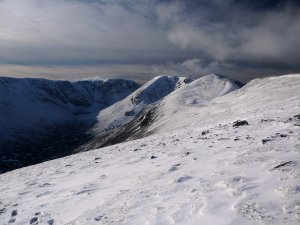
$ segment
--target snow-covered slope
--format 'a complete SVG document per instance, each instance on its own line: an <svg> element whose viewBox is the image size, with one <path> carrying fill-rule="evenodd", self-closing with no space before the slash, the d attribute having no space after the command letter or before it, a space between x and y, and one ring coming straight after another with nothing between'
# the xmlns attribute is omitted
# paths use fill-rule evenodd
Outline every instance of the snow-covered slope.
<svg viewBox="0 0 300 225"><path fill-rule="evenodd" d="M232 91L239 89L243 85L235 81L220 75L212 74L200 78L187 85L182 88L175 91L165 98L162 105L166 104L168 108L172 105L176 108L187 105L192 105L196 104L199 105L203 105L215 98L226 94Z"/></svg>
<svg viewBox="0 0 300 225"><path fill-rule="evenodd" d="M51 158L72 154L74 148L93 137L86 132L96 121L96 117L99 111L123 99L137 89L139 85L132 81L118 79L106 80L83 80L74 82L66 81L54 81L43 79L21 79L0 77L0 172L44 161Z"/></svg>
<svg viewBox="0 0 300 225"><path fill-rule="evenodd" d="M241 88L243 85L239 82L218 74L212 74L200 78L194 81L187 85L182 88L175 91L169 95L161 102L158 112L159 116L164 116L169 118L176 112L185 111L185 109L195 106L197 107L205 105L212 101L214 99L218 97Z"/></svg>
<svg viewBox="0 0 300 225"><path fill-rule="evenodd" d="M165 76L160 76L153 79L141 87L133 81L121 80L83 80L74 82L64 81L53 81L42 79L26 79L0 78L0 160L0 171L6 171L74 153L93 149L89 142L98 144L102 137L125 125L132 120L145 108L162 100L165 96L189 82L188 78Z"/></svg>
<svg viewBox="0 0 300 225"><path fill-rule="evenodd" d="M188 78L183 77L163 76L159 76L154 78L145 84L140 88L127 97L121 101L101 111L97 117L98 123L95 130L101 133L104 131L110 131L115 128L125 124L133 120L140 111L152 104L162 100L166 96L175 90L181 87L190 82Z"/></svg>
<svg viewBox="0 0 300 225"><path fill-rule="evenodd" d="M242 85L241 83L220 75L212 74L198 79L191 82L188 78L168 77L157 77L143 86L135 92L123 100L100 112L99 121L96 128L100 130L96 138L86 144L90 146L85 148L91 149L101 147L147 136L152 129L151 124L156 124L169 118L171 119L176 112L180 111L184 112L194 105L200 105L207 104L215 98L223 95L240 88ZM171 123L175 121L170 120ZM149 131L149 125L151 128Z"/></svg>
<svg viewBox="0 0 300 225"><path fill-rule="evenodd" d="M218 225L287 224L292 225L300 223L300 189L299 185L300 175L300 75L287 75L285 76L254 80L241 89L219 97L203 105L203 101L190 101L194 96L188 94L187 99L178 98L192 107L185 107L180 111L174 112L172 119L160 118L157 124L152 124L156 134L145 138L71 156L16 170L0 175L0 194L0 224L125 224L129 225L154 224L158 225L179 224L185 225L212 224ZM236 120L248 120L239 126L233 126Z"/></svg>
<svg viewBox="0 0 300 225"><path fill-rule="evenodd" d="M29 78L21 79L0 77L0 131L1 137L8 135L16 129L24 129L41 128L53 123L58 123L73 120L77 115L97 112L107 107L129 95L140 86L134 82L126 80L84 80L75 82L65 81L55 81L43 79L35 79Z"/></svg>
<svg viewBox="0 0 300 225"><path fill-rule="evenodd" d="M188 104L189 107L185 107L185 110L179 110L174 113L171 109L181 106L178 103L175 107L172 105L174 101L162 102L163 107L159 114L163 115L152 124L148 129L157 132L161 132L173 130L179 127L190 126L201 126L209 124L215 124L227 122L239 117L242 119L248 117L255 118L257 117L256 113L266 115L279 113L282 111L287 110L284 104L287 103L296 104L292 107L299 108L295 101L298 101L300 94L300 83L299 74L294 74L288 75L253 80L246 85L239 89L217 98L212 98L208 103L205 101L199 101L195 95L191 94L186 95L185 101L190 103L195 101L201 104ZM192 87L187 93L193 93ZM224 87L224 92L226 92L226 84ZM170 94L169 98L174 98ZM174 99L178 99L176 94ZM283 107L279 105L283 103ZM176 123L171 122L176 120Z"/></svg>

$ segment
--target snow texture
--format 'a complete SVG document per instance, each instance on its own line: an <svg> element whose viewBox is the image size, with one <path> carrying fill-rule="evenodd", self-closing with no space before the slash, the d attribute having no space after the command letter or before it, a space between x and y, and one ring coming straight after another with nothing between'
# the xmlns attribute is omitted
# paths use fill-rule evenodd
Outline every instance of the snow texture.
<svg viewBox="0 0 300 225"><path fill-rule="evenodd" d="M142 109L156 103L175 90L187 84L190 80L184 77L164 76L159 76L154 78L145 84L140 88L124 99L101 111L97 117L98 123L95 127L95 132L101 133L104 131L110 131L127 123L134 119Z"/></svg>
<svg viewBox="0 0 300 225"><path fill-rule="evenodd" d="M130 225L153 224L157 225L180 224L184 225L213 224L219 225L282 224L297 225L300 221L300 88L300 76L296 74L254 80L240 89L225 80L222 85L218 81L217 92L212 87L205 89L206 85L200 88L195 81L173 92L159 103L159 115L150 128L155 134L148 137L82 153L5 173L0 175L0 224L45 224L49 225L60 224L123 224ZM203 79L209 84L213 84L217 77L214 75ZM246 120L248 124L240 122L238 126L232 126L238 120Z"/></svg>

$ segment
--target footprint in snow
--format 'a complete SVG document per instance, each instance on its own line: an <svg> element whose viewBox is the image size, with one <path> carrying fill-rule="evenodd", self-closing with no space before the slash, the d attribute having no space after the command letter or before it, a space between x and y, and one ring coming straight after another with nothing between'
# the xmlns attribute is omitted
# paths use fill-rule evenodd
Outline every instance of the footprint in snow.
<svg viewBox="0 0 300 225"><path fill-rule="evenodd" d="M33 217L32 219L31 217L30 224L38 224L39 222L38 221L38 217Z"/></svg>
<svg viewBox="0 0 300 225"><path fill-rule="evenodd" d="M13 210L11 213L11 217L8 222L9 223L15 223L16 219L17 214L18 216L18 211L17 210Z"/></svg>
<svg viewBox="0 0 300 225"><path fill-rule="evenodd" d="M4 213L5 213L6 209L7 208L3 208L1 209L0 210L0 215Z"/></svg>
<svg viewBox="0 0 300 225"><path fill-rule="evenodd" d="M101 215L96 217L93 219L96 221L101 221L104 216L105 215Z"/></svg>
<svg viewBox="0 0 300 225"><path fill-rule="evenodd" d="M16 220L16 218L12 218L7 222L10 223L14 223Z"/></svg>
<svg viewBox="0 0 300 225"><path fill-rule="evenodd" d="M11 214L11 217L13 217L17 216L18 212L17 210L13 210Z"/></svg>
<svg viewBox="0 0 300 225"><path fill-rule="evenodd" d="M108 177L106 175L102 175L101 174L100 179L106 179Z"/></svg>
<svg viewBox="0 0 300 225"><path fill-rule="evenodd" d="M177 170L179 169L175 166L173 166L167 171L172 172Z"/></svg>
<svg viewBox="0 0 300 225"><path fill-rule="evenodd" d="M40 194L36 195L36 198L42 197L43 196L48 195L52 193L51 191L48 191L44 192Z"/></svg>
<svg viewBox="0 0 300 225"><path fill-rule="evenodd" d="M25 195L31 192L29 191L22 191L24 192L19 192L18 195L22 195L20 196Z"/></svg>
<svg viewBox="0 0 300 225"><path fill-rule="evenodd" d="M49 221L48 219L48 225L54 225L54 219L50 219Z"/></svg>
<svg viewBox="0 0 300 225"><path fill-rule="evenodd" d="M50 186L52 185L49 183L42 183L44 184L40 184L39 187L43 187Z"/></svg>
<svg viewBox="0 0 300 225"><path fill-rule="evenodd" d="M168 171L171 172L178 170L178 166L180 166L180 163L173 165L172 166Z"/></svg>
<svg viewBox="0 0 300 225"><path fill-rule="evenodd" d="M33 181L28 182L24 183L28 186L33 186L37 184L37 182Z"/></svg>
<svg viewBox="0 0 300 225"><path fill-rule="evenodd" d="M183 176L175 180L176 183L181 183L189 180L193 178L190 176Z"/></svg>

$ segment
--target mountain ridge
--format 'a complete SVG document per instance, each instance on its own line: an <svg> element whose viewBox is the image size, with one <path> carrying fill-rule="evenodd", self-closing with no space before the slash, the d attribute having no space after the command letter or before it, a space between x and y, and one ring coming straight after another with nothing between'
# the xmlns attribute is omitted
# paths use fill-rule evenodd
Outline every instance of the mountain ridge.
<svg viewBox="0 0 300 225"><path fill-rule="evenodd" d="M75 153L139 138L149 135L148 128L159 121L161 116L170 117L178 110L186 110L182 107L189 107L193 104L198 104L202 101L208 103L215 98L240 88L240 83L224 76L212 74L193 80L185 77L169 76L159 76L155 77L141 87L133 81L114 79L100 80L102 79L82 80L73 82L65 81L49 81L45 79L33 79L29 78L21 79L0 78L0 93L2 97L0 101L3 107L11 105L10 109L0 112L1 137L0 142L0 160L2 164L1 170L7 171L16 168ZM189 99L190 102L178 101L178 99Z"/></svg>
<svg viewBox="0 0 300 225"><path fill-rule="evenodd" d="M141 86L135 82L119 79L94 80L68 81L56 81L44 79L32 78L26 78L20 79L14 78L0 77L0 154L1 166L0 170L7 170L57 157L63 156L67 154L71 154L74 147L79 145L87 139L93 137L86 132L96 121L96 116L99 111L124 98ZM16 163L9 163L12 161Z"/></svg>
<svg viewBox="0 0 300 225"><path fill-rule="evenodd" d="M279 225L286 224L295 225L299 224L299 217L300 138L300 75L285 75L287 76L257 79L238 89L225 94L231 88L223 82L219 83L220 96L215 97L214 91L203 101L193 101L196 96L188 95L194 89L188 88L172 92L176 101L186 95L186 105L180 110L161 116L154 110L152 118L151 107L138 115L136 124L131 121L133 129L145 126L147 131L154 131L151 135L134 140L129 140L115 145L80 153L0 174L0 192L2 197L0 203L0 220L4 224L24 224L28 223L51 224L105 224L118 225L161 224L165 225L176 224L188 225L203 224L227 225L231 224L248 225L270 224ZM168 103L166 98L154 105L159 108L164 100ZM148 109L150 116L147 120Z"/></svg>

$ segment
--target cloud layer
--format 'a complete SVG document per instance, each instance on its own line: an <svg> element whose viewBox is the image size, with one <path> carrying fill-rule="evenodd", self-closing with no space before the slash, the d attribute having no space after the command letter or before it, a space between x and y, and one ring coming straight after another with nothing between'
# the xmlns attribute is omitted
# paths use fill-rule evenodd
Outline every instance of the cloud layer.
<svg viewBox="0 0 300 225"><path fill-rule="evenodd" d="M130 78L130 72L136 77L140 73L140 80L147 79L157 73L183 73L188 75L199 76L209 73L219 73L228 74L243 80L248 80L254 77L262 75L286 73L300 71L300 14L298 1L268 0L263 1L225 0L174 1L162 0L84 0L0 0L0 75L13 75L22 76L22 68L26 68L26 76L37 69L42 72L44 68L53 69L49 76L56 77L77 78L79 73L83 76L98 75L103 71L112 76ZM73 77L70 72L64 73L69 67L70 71L79 70ZM47 76L44 72L42 76Z"/></svg>

